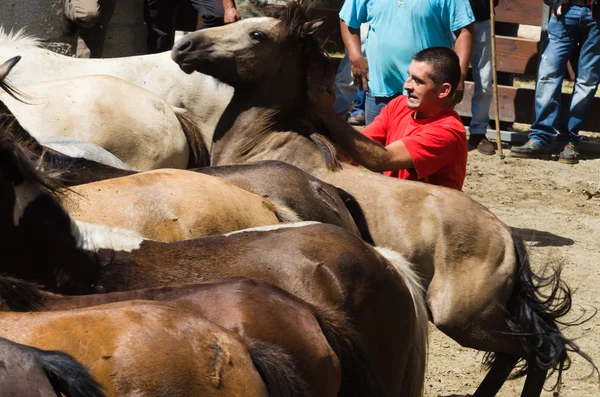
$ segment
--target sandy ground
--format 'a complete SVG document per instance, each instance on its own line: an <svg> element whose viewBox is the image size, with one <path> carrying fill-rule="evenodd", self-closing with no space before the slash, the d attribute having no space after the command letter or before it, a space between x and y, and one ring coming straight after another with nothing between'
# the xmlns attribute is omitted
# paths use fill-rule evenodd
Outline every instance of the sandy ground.
<svg viewBox="0 0 600 397"><path fill-rule="evenodd" d="M469 155L468 173L464 191L486 206L529 243L534 268L538 268L548 261L564 263L563 277L575 292L573 314L581 313L582 308L600 307L600 197L589 198L583 191L595 192L600 183L600 159L585 160L576 165L566 165L551 161L493 157L485 156L473 151ZM425 388L427 397L467 396L473 393L485 374L481 366L482 353L462 347L431 326L429 365ZM600 396L600 384L596 378L585 378L592 368L577 355L572 354L573 362L572 368L564 374L561 396L574 397ZM566 334L572 338L578 338L577 342L600 366L600 313L585 324L565 329ZM499 395L503 397L519 396L524 380L506 382ZM543 396L552 396L552 392L546 391ZM555 383L548 380L547 387Z"/></svg>

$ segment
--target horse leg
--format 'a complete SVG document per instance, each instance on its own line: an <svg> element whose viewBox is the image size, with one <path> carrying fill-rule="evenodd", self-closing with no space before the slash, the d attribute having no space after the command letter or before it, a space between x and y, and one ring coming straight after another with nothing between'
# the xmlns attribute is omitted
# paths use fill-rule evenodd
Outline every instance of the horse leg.
<svg viewBox="0 0 600 397"><path fill-rule="evenodd" d="M546 378L548 370L542 370L531 368L527 376L525 384L522 392L520 397L540 397Z"/></svg>
<svg viewBox="0 0 600 397"><path fill-rule="evenodd" d="M492 366L484 379L472 397L490 397L495 396L510 374L510 373L518 361L519 357L502 353L498 353Z"/></svg>

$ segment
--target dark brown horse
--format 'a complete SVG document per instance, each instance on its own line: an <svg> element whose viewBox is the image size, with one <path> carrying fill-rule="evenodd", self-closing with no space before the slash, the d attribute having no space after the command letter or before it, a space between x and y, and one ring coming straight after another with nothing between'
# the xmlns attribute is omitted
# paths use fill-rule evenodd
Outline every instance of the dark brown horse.
<svg viewBox="0 0 600 397"><path fill-rule="evenodd" d="M581 354L577 346L558 329L557 320L570 310L571 296L558 271L546 278L537 277L531 269L522 240L512 236L510 229L485 208L461 192L421 183L390 178L341 162L334 147L312 113L306 94L309 83L325 88L333 83L333 68L315 36L320 21L309 21L297 3L279 10L275 18L253 18L222 27L192 33L179 41L172 51L172 57L186 73L196 71L210 75L234 87L235 92L215 131L211 155L211 165L231 164L270 159L285 161L352 194L362 206L375 244L394 249L416 264L424 280L431 319L438 328L464 346L496 353L496 360L488 360L493 369L475 395L495 395L518 360L524 359L529 373L524 392L528 396L540 395L548 370L569 368L568 350L573 350Z"/></svg>
<svg viewBox="0 0 600 397"><path fill-rule="evenodd" d="M345 230L332 225L308 223L285 225L275 230L250 230L180 242L162 243L146 240L129 231L73 222L52 194L56 191L52 179L38 172L12 141L0 142L0 272L28 280L34 280L55 291L83 293L97 289L121 291L210 280L232 276L243 276L261 280L277 286L322 309L343 311L359 334L369 362L375 375L392 395L418 396L422 392L425 364L427 336L427 316L422 291L409 263L392 251L373 248Z"/></svg>
<svg viewBox="0 0 600 397"><path fill-rule="evenodd" d="M59 351L47 351L16 343L0 337L0 397L55 397L59 395L67 397L103 397L104 393L85 367L67 354Z"/></svg>
<svg viewBox="0 0 600 397"><path fill-rule="evenodd" d="M130 301L65 311L25 313L0 312L0 336L40 348L65 351L87 366L96 379L104 386L107 396L183 396L232 397L255 396L303 397L309 395L306 385L298 373L295 362L286 352L275 346L238 336L195 314L166 303L147 301Z"/></svg>
<svg viewBox="0 0 600 397"><path fill-rule="evenodd" d="M177 307L194 313L246 338L266 342L279 347L290 353L307 383L313 397L382 395L370 374L363 355L359 338L340 311L321 310L308 304L280 289L265 283L245 278L232 278L192 285L83 296L61 296L40 291L31 284L18 280L0 277L0 311L54 310L67 310L129 300L155 300L174 303Z"/></svg>

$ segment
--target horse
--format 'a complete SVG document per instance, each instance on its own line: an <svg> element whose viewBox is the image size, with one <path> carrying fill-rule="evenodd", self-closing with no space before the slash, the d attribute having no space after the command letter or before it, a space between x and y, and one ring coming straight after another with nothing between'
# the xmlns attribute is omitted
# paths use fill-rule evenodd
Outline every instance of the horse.
<svg viewBox="0 0 600 397"><path fill-rule="evenodd" d="M236 335L193 313L163 302L143 301L127 301L74 310L51 312L19 313L8 312L0 313L0 336L42 349L61 350L75 357L86 366L103 387L107 396L151 395L156 396L190 395L215 396L308 396L307 386L298 373L296 364L289 354L275 346Z"/></svg>
<svg viewBox="0 0 600 397"><path fill-rule="evenodd" d="M375 244L392 248L417 265L424 282L431 321L443 332L463 346L490 352L485 358L491 369L475 396L495 395L517 362L525 360L518 375L528 375L523 395L536 396L540 394L548 371L555 369L560 372L569 366L568 350L573 350L593 364L574 342L563 335L556 322L571 309L571 292L561 278L559 269L545 277L537 275L531 269L523 241L510 233L510 229L487 209L462 192L422 183L387 177L341 161L334 145L327 137L308 101L306 92L310 84L324 88L332 84L335 73L315 34L322 22L308 20L298 4L292 4L267 17L246 19L238 23L186 35L173 48L172 57L184 72L208 74L235 88L234 95L218 124L213 137L211 165L236 164L250 161L277 160L287 162L353 195L361 206Z"/></svg>
<svg viewBox="0 0 600 397"><path fill-rule="evenodd" d="M301 219L334 224L343 227L354 234L360 235L368 242L372 242L364 221L364 216L352 196L307 174L299 169L281 162L269 161L253 164L247 164L239 166L209 167L196 168L190 170L203 174L225 179L242 189L264 197L270 201L281 206L290 208ZM15 140L26 152L31 160L36 162L42 169L56 170L56 176L64 186L73 186L136 174L136 172L116 168L85 159L67 156L43 146L25 130L7 109L2 110L0 104L0 132L7 135L6 139ZM75 195L74 200L82 199Z"/></svg>
<svg viewBox="0 0 600 397"><path fill-rule="evenodd" d="M223 111L229 102L233 93L232 88L209 76L198 73L190 75L184 73L172 62L169 51L157 54L107 59L82 59L65 56L40 48L40 41L25 34L23 30L13 33L4 31L0 26L0 63L18 55L24 56L21 64L11 75L12 82L17 86L47 81L94 75L109 75L129 82L153 93L174 107L177 114L186 114L196 120L200 126L209 150L214 129ZM135 108L133 114L141 114Z"/></svg>
<svg viewBox="0 0 600 397"><path fill-rule="evenodd" d="M88 160L97 162L101 164L120 169L134 171L133 168L124 163L111 153L100 147L89 142L70 137L58 136L43 136L38 139L39 144L68 156L76 158L83 158Z"/></svg>
<svg viewBox="0 0 600 397"><path fill-rule="evenodd" d="M211 280L232 276L242 276L260 280L277 286L313 305L328 310L338 310L344 313L358 333L374 375L390 395L418 396L422 395L426 358L427 332L427 316L423 294L410 264L394 252L370 246L358 237L334 225L306 222L276 225L183 241L164 243L143 239L135 232L74 222L55 197L57 191L54 179L37 170L10 140L0 140L0 241L0 272L10 276L38 282L50 291L70 293L115 292Z"/></svg>
<svg viewBox="0 0 600 397"><path fill-rule="evenodd" d="M21 97L11 93L0 93L0 99L26 130L35 137L50 136L67 136L92 143L106 150L131 167L142 171L160 168L191 168L205 165L208 154L200 129L192 117L180 112L175 112L167 102L145 89L123 80L110 76L84 76L76 78L56 80L19 86ZM6 62L5 71L0 79L4 78L21 58L15 57Z"/></svg>
<svg viewBox="0 0 600 397"><path fill-rule="evenodd" d="M298 364L298 368L309 387L311 396L331 397L357 395L383 395L369 372L358 336L349 324L344 314L338 311L323 310L308 304L280 289L260 281L237 277L196 284L114 293L80 296L65 296L48 293L40 290L30 283L0 276L0 311L46 311L69 310L131 300L154 300L172 303L180 309L189 311L243 337L272 344L286 350Z"/></svg>
<svg viewBox="0 0 600 397"><path fill-rule="evenodd" d="M105 397L100 385L91 377L86 368L66 353L58 351L47 351L16 343L0 337L0 397L28 396L53 397L60 395L67 397Z"/></svg>

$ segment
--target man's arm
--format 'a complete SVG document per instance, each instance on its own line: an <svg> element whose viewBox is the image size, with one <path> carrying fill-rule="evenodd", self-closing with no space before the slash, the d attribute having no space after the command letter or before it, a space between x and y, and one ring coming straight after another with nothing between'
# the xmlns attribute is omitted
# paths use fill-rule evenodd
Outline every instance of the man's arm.
<svg viewBox="0 0 600 397"><path fill-rule="evenodd" d="M336 144L342 147L356 162L373 171L393 171L410 168L414 167L413 161L406 147L402 141L397 141L385 147L361 134L338 116L333 110L333 102L336 96L330 91L326 90L321 86L315 85L309 87L308 93L309 99L319 117L332 136Z"/></svg>
<svg viewBox="0 0 600 397"><path fill-rule="evenodd" d="M459 103L461 101L464 94L464 81L466 77L471 58L474 40L474 24L470 24L454 32L457 38L455 44L455 51L459 57L461 70L461 80L455 94L455 103Z"/></svg>
<svg viewBox="0 0 600 397"><path fill-rule="evenodd" d="M223 7L224 11L224 23L227 24L235 22L241 19L241 18L235 6L234 0L222 0Z"/></svg>
<svg viewBox="0 0 600 397"><path fill-rule="evenodd" d="M351 28L342 20L340 20L340 28L343 41L348 53L351 64L352 73L354 77L354 83L361 89L368 91L368 82L369 78L368 71L368 63L366 58L362 54L361 47L360 28L358 29Z"/></svg>

